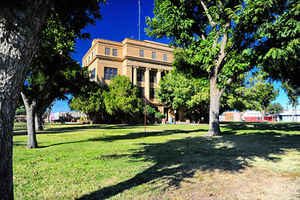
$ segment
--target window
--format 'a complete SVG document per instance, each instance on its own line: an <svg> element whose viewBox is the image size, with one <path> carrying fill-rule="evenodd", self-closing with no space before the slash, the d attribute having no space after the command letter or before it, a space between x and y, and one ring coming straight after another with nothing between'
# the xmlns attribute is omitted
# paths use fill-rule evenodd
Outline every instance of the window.
<svg viewBox="0 0 300 200"><path fill-rule="evenodd" d="M118 50L117 49L113 49L112 52L113 57L114 56L118 56Z"/></svg>
<svg viewBox="0 0 300 200"><path fill-rule="evenodd" d="M152 52L152 59L155 59L156 57L156 52Z"/></svg>
<svg viewBox="0 0 300 200"><path fill-rule="evenodd" d="M155 97L155 88L150 88L150 99L154 99Z"/></svg>
<svg viewBox="0 0 300 200"><path fill-rule="evenodd" d="M96 75L96 69L94 68L91 72L91 79L95 79Z"/></svg>
<svg viewBox="0 0 300 200"><path fill-rule="evenodd" d="M144 81L144 77L145 71L144 69L137 69L137 81L143 82Z"/></svg>
<svg viewBox="0 0 300 200"><path fill-rule="evenodd" d="M104 80L109 80L113 78L117 75L118 69L116 68L105 67L104 70Z"/></svg>
<svg viewBox="0 0 300 200"><path fill-rule="evenodd" d="M156 78L157 71L153 70L151 70L150 73L150 82L152 83L156 83L157 81L157 76Z"/></svg>
<svg viewBox="0 0 300 200"><path fill-rule="evenodd" d="M163 54L163 60L166 61L168 60L167 55L168 54Z"/></svg>
<svg viewBox="0 0 300 200"><path fill-rule="evenodd" d="M140 57L144 57L144 50L142 49L141 48L139 52L140 56Z"/></svg>
<svg viewBox="0 0 300 200"><path fill-rule="evenodd" d="M144 88L143 87L139 87L139 97L142 97L140 98L144 97Z"/></svg>
<svg viewBox="0 0 300 200"><path fill-rule="evenodd" d="M110 55L110 48L105 48L105 55Z"/></svg>

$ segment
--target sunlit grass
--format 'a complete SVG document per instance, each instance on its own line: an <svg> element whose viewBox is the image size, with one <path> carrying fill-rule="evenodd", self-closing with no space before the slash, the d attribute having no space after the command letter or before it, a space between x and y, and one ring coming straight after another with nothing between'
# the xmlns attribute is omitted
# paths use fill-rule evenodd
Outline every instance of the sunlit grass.
<svg viewBox="0 0 300 200"><path fill-rule="evenodd" d="M14 175L15 199L74 199L78 198L89 199L145 199L163 195L168 190L176 188L181 185L185 178L217 170L232 172L238 172L249 167L270 170L297 178L300 174L299 155L300 144L299 139L300 133L298 125L290 124L278 127L267 124L250 127L244 124L225 124L222 129L224 133L223 137L209 138L204 136L209 126L203 125L160 125L147 126L145 133L143 126L105 125L59 125L49 126L37 136L39 148L30 150L26 149L27 135L15 135L14 140ZM291 130L285 130L289 125Z"/></svg>

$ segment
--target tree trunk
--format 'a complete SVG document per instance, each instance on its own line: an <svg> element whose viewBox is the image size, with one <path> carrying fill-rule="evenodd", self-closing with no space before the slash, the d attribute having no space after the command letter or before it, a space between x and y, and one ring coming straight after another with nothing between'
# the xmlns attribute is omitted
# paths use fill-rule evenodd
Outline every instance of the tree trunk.
<svg viewBox="0 0 300 200"><path fill-rule="evenodd" d="M217 79L214 77L213 76L210 80L210 98L209 117L209 126L208 135L211 136L216 136L221 134L220 128L219 125L219 118L220 102L222 93L222 89L217 88Z"/></svg>
<svg viewBox="0 0 300 200"><path fill-rule="evenodd" d="M265 115L265 110L266 109L262 110L261 115L262 113L262 119L261 120L263 123Z"/></svg>
<svg viewBox="0 0 300 200"><path fill-rule="evenodd" d="M1 1L0 24L0 104L0 196L1 200L14 200L13 187L12 154L13 125L16 107L16 103L20 94L20 90L24 82L26 73L36 49L38 40L38 34L47 13L49 1L29 1L23 1L11 7L5 6ZM27 5L23 7L20 5Z"/></svg>
<svg viewBox="0 0 300 200"><path fill-rule="evenodd" d="M39 122L38 117L37 111L36 113L35 111L34 120L35 126L34 124L35 128L35 132L39 131L39 124L38 120Z"/></svg>
<svg viewBox="0 0 300 200"><path fill-rule="evenodd" d="M35 121L36 111L36 101L34 100L30 101L22 91L21 94L25 107L26 111L27 125L27 133L28 137L27 148L31 149L32 148L36 148L38 147L36 137Z"/></svg>
<svg viewBox="0 0 300 200"><path fill-rule="evenodd" d="M16 106L14 102L18 100L11 100L11 97L3 95L1 90L0 96L1 94L0 101L0 199L9 200L13 200L13 186L12 155L12 148L13 144L12 140L13 136L13 124L15 113Z"/></svg>
<svg viewBox="0 0 300 200"><path fill-rule="evenodd" d="M35 128L36 132L38 131L42 131L43 129L43 121L42 114L40 114L37 110L35 113Z"/></svg>

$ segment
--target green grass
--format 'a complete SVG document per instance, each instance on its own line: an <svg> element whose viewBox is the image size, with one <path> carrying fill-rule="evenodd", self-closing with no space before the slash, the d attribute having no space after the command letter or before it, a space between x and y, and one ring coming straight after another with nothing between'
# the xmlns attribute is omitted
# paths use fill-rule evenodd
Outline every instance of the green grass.
<svg viewBox="0 0 300 200"><path fill-rule="evenodd" d="M15 122L14 125L14 131L26 130L27 127L26 122Z"/></svg>
<svg viewBox="0 0 300 200"><path fill-rule="evenodd" d="M38 134L39 149L26 150L27 135L18 134L14 138L14 175L15 199L125 199L155 199L172 189L177 188L187 179L203 172L213 172L217 170L233 173L239 173L247 168L255 168L269 170L291 177L300 177L300 126L296 124L258 124L233 123L221 125L225 136L210 138L204 136L208 127L204 125L176 125L148 126L145 134L143 126L107 125L57 125L47 126L46 130Z"/></svg>

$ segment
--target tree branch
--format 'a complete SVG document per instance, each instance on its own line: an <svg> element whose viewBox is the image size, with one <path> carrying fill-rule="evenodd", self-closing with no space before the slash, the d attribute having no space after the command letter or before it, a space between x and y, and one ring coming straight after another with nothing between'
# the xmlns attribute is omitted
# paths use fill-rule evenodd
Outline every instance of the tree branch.
<svg viewBox="0 0 300 200"><path fill-rule="evenodd" d="M208 18L210 24L212 28L216 26L216 24L213 20L211 16L208 11L208 9L202 0L200 2Z"/></svg>
<svg viewBox="0 0 300 200"><path fill-rule="evenodd" d="M224 92L228 85L229 85L234 81L232 80L234 79L230 78L226 81L226 85L224 87L220 89L220 93L222 94Z"/></svg>
<svg viewBox="0 0 300 200"><path fill-rule="evenodd" d="M218 72L219 67L226 55L226 54L225 50L228 39L228 32L227 30L230 25L230 24L228 21L225 26L225 32L222 39L220 49L220 55L217 61L216 65L216 69Z"/></svg>
<svg viewBox="0 0 300 200"><path fill-rule="evenodd" d="M218 31L215 38L215 39L213 43L213 44L212 48L215 49L218 41L220 37L220 35Z"/></svg>
<svg viewBox="0 0 300 200"><path fill-rule="evenodd" d="M28 99L24 93L22 92L21 91L21 96L24 104L25 106L25 108L29 108L30 106L28 100Z"/></svg>

